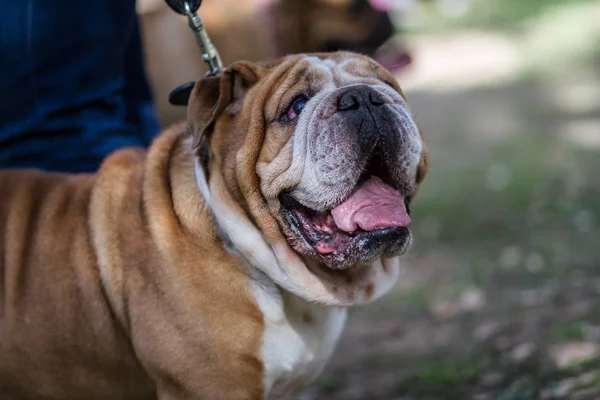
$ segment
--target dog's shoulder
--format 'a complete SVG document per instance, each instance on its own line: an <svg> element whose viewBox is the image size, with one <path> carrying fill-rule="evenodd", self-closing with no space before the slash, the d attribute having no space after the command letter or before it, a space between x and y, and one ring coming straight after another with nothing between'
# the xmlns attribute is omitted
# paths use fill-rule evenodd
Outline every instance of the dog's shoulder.
<svg viewBox="0 0 600 400"><path fill-rule="evenodd" d="M108 170L115 171L126 171L135 168L145 161L147 152L144 148L138 147L129 147L127 148L120 149L112 153L105 158L100 167L99 172L104 172Z"/></svg>

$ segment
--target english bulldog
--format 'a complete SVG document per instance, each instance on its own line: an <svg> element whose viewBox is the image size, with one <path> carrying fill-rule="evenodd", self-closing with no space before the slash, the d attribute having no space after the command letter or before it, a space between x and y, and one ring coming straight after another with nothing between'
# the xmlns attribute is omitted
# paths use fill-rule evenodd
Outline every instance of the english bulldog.
<svg viewBox="0 0 600 400"><path fill-rule="evenodd" d="M173 103L189 103L187 122L172 126L159 135L149 149L124 149L109 156L96 175L67 175L30 170L0 171L0 399L160 399L292 399L319 374L332 352L345 324L347 308L376 300L390 289L399 275L400 259L411 243L409 205L427 171L428 157L423 141L395 77L369 57L341 52L291 56L267 63L236 62L221 72L173 93Z"/></svg>

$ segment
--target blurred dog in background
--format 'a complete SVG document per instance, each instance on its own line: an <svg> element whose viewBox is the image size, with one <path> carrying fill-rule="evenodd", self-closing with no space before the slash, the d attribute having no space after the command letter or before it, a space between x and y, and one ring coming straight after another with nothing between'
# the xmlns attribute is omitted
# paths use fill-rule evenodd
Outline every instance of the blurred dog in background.
<svg viewBox="0 0 600 400"><path fill-rule="evenodd" d="M226 66L237 60L259 61L289 54L324 51L349 50L375 57L383 66L392 71L398 70L410 64L410 57L402 44L391 40L396 31L389 12L381 1L369 0L203 0L199 13ZM185 109L170 106L167 100L169 91L186 81L196 80L204 74L206 70L194 37L188 28L186 19L169 9L164 0L138 0L137 5L140 17L145 51L147 73L153 90L156 108L162 123L167 124L185 118Z"/></svg>

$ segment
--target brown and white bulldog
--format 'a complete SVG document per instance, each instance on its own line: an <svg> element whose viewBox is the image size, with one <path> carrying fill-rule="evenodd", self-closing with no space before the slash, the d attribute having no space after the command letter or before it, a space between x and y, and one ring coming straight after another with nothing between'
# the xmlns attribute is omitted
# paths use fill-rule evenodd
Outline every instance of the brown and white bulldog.
<svg viewBox="0 0 600 400"><path fill-rule="evenodd" d="M376 299L389 290L398 277L401 256L411 244L409 205L427 169L427 152L398 83L388 71L369 58L348 53L295 55L275 62L260 64L241 62L228 67L218 76L200 80L190 93L188 123L170 127L157 138L148 151L128 148L109 156L96 175L60 175L31 170L0 172L0 399L276 399L293 397L319 374L332 352L346 320L346 308ZM174 99L186 103L187 93L179 93Z"/></svg>

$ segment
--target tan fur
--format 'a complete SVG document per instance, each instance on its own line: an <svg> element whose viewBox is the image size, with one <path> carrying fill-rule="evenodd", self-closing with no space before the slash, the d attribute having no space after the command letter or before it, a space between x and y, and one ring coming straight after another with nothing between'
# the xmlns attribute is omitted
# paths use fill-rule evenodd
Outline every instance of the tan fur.
<svg viewBox="0 0 600 400"><path fill-rule="evenodd" d="M287 132L267 123L281 105L280 91L293 76L294 66L306 71L313 67L304 60L324 59L347 66L335 79L340 82L344 74L390 79L400 91L392 77L367 58L345 53L330 55L297 56L257 66L246 62L228 68L220 77L206 79L196 86L189 109L189 122L166 129L147 150L123 149L108 157L96 175L68 175L29 171L0 171L0 399L147 399L157 395L159 399L265 399L271 389L283 396L308 384L319 372L331 352L345 320L345 311L336 306L364 303L384 294L397 278L399 265L397 258L376 260L373 264L342 271L330 270L295 253L282 234L271 195L261 189L260 181L269 174L270 165L285 144L278 136ZM204 171L196 151L208 148L210 166ZM428 165L425 150L416 174L421 180Z"/></svg>
<svg viewBox="0 0 600 400"><path fill-rule="evenodd" d="M262 399L262 366L258 356L263 326L262 316L251 297L245 264L224 249L196 185L190 148L184 147L185 129L180 125L165 131L146 154L137 150L122 150L109 157L96 176L72 176L29 171L0 173L0 355L0 393L18 398L79 399L135 399L154 392L154 381L162 399L182 398L225 399Z"/></svg>

